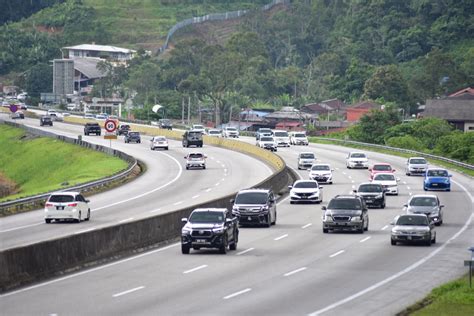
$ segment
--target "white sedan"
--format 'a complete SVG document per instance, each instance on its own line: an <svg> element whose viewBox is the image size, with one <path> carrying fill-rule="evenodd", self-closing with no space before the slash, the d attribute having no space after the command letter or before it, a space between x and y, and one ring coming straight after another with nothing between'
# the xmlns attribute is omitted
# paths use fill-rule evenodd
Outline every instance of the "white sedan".
<svg viewBox="0 0 474 316"><path fill-rule="evenodd" d="M298 202L306 202L321 203L323 198L322 187L319 186L317 181L313 180L296 180L293 186L289 186L290 192L290 204Z"/></svg>
<svg viewBox="0 0 474 316"><path fill-rule="evenodd" d="M380 173L374 175L372 182L373 183L382 185L386 191L386 194L398 195L398 182L401 180L398 178L396 178L394 174L386 173Z"/></svg>
<svg viewBox="0 0 474 316"><path fill-rule="evenodd" d="M154 136L151 140L150 146L151 150L155 150L157 148L162 148L166 150L170 149L169 148L168 141L165 136Z"/></svg>

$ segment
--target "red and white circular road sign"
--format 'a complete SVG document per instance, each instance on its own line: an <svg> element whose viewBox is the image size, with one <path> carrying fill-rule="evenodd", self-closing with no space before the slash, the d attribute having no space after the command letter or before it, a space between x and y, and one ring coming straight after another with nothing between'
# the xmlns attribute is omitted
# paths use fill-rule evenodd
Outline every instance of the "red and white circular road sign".
<svg viewBox="0 0 474 316"><path fill-rule="evenodd" d="M105 123L104 127L107 132L112 133L117 129L117 124L115 120L106 120Z"/></svg>

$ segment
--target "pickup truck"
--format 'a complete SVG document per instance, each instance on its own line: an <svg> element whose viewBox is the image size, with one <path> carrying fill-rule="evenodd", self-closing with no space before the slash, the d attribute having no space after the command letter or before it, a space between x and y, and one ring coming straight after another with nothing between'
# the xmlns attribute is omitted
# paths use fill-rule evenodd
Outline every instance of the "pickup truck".
<svg viewBox="0 0 474 316"><path fill-rule="evenodd" d="M182 229L181 240L182 254L189 254L191 248L197 250L204 248L217 248L221 254L227 254L227 249L232 250L236 250L238 241L239 229L238 218L232 214L232 212L225 208L199 208L192 211L189 218L183 218L182 221L185 225Z"/></svg>

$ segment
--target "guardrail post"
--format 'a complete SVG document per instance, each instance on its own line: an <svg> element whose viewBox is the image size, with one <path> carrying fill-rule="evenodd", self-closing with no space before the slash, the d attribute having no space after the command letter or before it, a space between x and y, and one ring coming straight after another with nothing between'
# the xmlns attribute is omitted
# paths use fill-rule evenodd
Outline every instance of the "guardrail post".
<svg viewBox="0 0 474 316"><path fill-rule="evenodd" d="M474 247L470 247L472 248L467 249L471 251L471 260L465 260L464 262L464 266L469 266L469 287L472 288L472 273L474 266Z"/></svg>

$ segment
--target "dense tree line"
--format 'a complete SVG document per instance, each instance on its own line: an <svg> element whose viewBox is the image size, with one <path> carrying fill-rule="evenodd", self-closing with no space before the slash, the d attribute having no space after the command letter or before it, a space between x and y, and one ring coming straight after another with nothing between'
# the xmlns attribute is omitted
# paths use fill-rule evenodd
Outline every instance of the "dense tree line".
<svg viewBox="0 0 474 316"><path fill-rule="evenodd" d="M66 0L14 0L16 1L8 0L0 0L0 25L4 24L8 22L14 22L26 18L39 11L43 9L65 1Z"/></svg>

